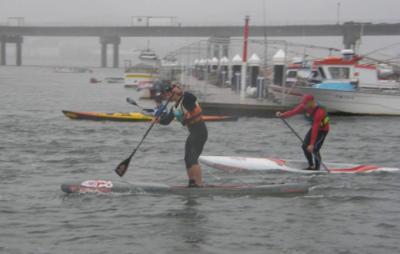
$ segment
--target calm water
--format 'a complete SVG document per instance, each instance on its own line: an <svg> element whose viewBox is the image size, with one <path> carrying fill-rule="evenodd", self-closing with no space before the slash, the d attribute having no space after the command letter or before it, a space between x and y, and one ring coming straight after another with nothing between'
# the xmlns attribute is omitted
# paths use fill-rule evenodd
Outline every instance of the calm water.
<svg viewBox="0 0 400 254"><path fill-rule="evenodd" d="M64 109L83 111L131 111L136 109L124 101L127 96L134 97L136 93L119 85L89 85L88 78L122 75L120 70L96 69L93 74L56 74L51 68L29 67L0 67L0 138L0 253L33 253L38 254L69 253L227 253L400 253L400 174L395 173L304 176L295 175L255 174L230 175L204 168L204 176L207 182L246 182L261 183L284 182L309 182L317 185L309 194L293 198L251 197L194 197L138 195L64 195L59 187L62 182L72 180L101 179L120 180L113 170L120 161L126 158L144 134L149 123L107 123L69 120L60 113ZM324 161L358 163L372 163L399 167L400 141L399 118L351 117L333 117L332 130L323 149ZM296 137L277 119L242 118L236 123L208 123L209 139L203 154L214 155L246 155L301 159L302 155ZM183 147L187 131L176 123L168 127L156 126L132 161L124 181L149 181L173 184L186 183L183 159ZM305 133L308 127L301 117L288 120L301 134ZM150 102L141 102L146 106Z"/></svg>

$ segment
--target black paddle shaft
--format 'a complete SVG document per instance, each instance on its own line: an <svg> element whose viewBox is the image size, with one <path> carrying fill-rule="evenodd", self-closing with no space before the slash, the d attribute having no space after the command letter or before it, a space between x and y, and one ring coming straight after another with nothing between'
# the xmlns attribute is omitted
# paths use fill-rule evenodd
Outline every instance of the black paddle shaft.
<svg viewBox="0 0 400 254"><path fill-rule="evenodd" d="M302 139L298 133L294 130L284 118L280 118L284 123L292 132L293 133L295 134L298 139L299 139L301 143L304 143L303 139Z"/></svg>
<svg viewBox="0 0 400 254"><path fill-rule="evenodd" d="M161 114L160 114L158 115L157 115L155 119L154 119L144 135L141 140L133 151L127 159L126 159L122 162L116 167L115 172L121 177L124 175L127 170L131 159L134 155L149 133L159 118L160 118ZM163 110L165 109L171 100L174 95L173 93L169 98L165 105L163 106Z"/></svg>
<svg viewBox="0 0 400 254"><path fill-rule="evenodd" d="M136 106L142 110L144 112L146 113L144 114L150 114L154 112L154 109L146 108L141 107L143 106L138 105L136 101L128 97L127 97L126 101L130 104Z"/></svg>
<svg viewBox="0 0 400 254"><path fill-rule="evenodd" d="M292 127L284 118L280 117L280 118L284 123L292 132L292 133L296 135L296 137L300 140L303 145L304 143L304 141L300 136ZM325 170L329 172L329 170L326 166L321 160L320 163L323 167ZM317 160L319 160L319 157L317 156L313 153L313 157Z"/></svg>

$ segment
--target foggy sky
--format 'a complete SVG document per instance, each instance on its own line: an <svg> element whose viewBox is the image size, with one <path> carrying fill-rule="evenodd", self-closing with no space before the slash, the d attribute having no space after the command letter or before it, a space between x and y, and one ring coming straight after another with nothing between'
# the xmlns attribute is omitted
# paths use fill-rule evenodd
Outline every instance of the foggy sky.
<svg viewBox="0 0 400 254"><path fill-rule="evenodd" d="M26 25L114 25L127 26L131 25L131 16L175 16L181 25L242 25L245 14L250 16L250 25L260 25L264 24L269 25L330 23L337 23L337 6L340 1L340 22L352 21L375 22L400 22L400 0L232 0L0 0L0 24L16 25L8 17L24 17ZM46 61L59 64L99 65L100 47L97 38L77 38L59 37L55 38L28 37L24 39L24 63L40 64ZM144 49L149 41L151 46L161 56L173 50L200 39L196 38L138 38L122 38L120 53L122 61L136 57L133 53L135 49ZM291 41L338 48L342 47L342 37L306 37L292 38L280 38ZM360 46L360 52L367 52L397 42L399 37L384 37L364 37ZM400 48L389 48L385 54L392 56L400 54ZM8 62L15 61L13 45L9 45ZM238 54L240 50L232 50L232 54ZM324 55L328 52L316 53ZM250 50L255 50L250 44ZM308 54L313 53L308 50ZM165 47L167 41L168 47Z"/></svg>
<svg viewBox="0 0 400 254"><path fill-rule="evenodd" d="M42 24L46 23L53 24L97 24L102 25L111 24L130 25L131 16L176 16L181 25L198 24L241 24L244 16L250 15L252 24L263 24L265 14L266 24L272 24L325 22L337 22L337 3L340 2L340 22L352 20L361 21L400 21L400 0L278 0L0 0L0 23L6 23L9 17L24 17L27 24ZM265 2L265 13L262 9Z"/></svg>

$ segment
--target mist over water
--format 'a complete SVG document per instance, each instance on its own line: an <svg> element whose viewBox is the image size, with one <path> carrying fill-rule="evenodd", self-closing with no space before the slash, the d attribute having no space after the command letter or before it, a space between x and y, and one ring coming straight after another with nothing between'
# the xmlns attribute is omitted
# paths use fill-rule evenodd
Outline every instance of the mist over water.
<svg viewBox="0 0 400 254"><path fill-rule="evenodd" d="M121 112L138 110L124 101L126 97L136 98L137 93L117 84L89 84L90 77L122 76L122 69L94 69L94 73L72 74L54 73L51 67L0 67L0 74L0 173L0 252L13 254L78 253L242 253L399 253L400 223L398 214L400 210L399 173L363 174L342 174L307 176L288 174L252 173L236 175L226 174L203 166L205 180L209 183L258 183L307 182L316 186L307 195L289 198L269 197L194 197L140 194L118 195L64 195L60 189L60 183L72 180L103 179L116 181L121 180L113 171L116 165L128 156L148 127L148 123L126 123L73 121L62 115L61 110ZM399 167L399 142L398 117L332 117L332 130L327 138L322 154L325 161L372 164ZM303 159L297 138L278 119L256 118L240 118L238 122L208 123L209 138L204 151L206 155L268 156L279 158ZM187 130L176 123L168 127L156 126L135 156L123 181L157 182L171 184L186 184L183 156ZM301 117L288 120L300 134L306 133L308 126ZM150 106L152 102L138 101L144 106Z"/></svg>
<svg viewBox="0 0 400 254"><path fill-rule="evenodd" d="M100 66L101 53L100 52L101 46L97 37L74 38L66 37L33 37L25 36L22 46L22 64L29 66L85 66L96 67ZM133 37L135 38L122 37L120 46L119 57L120 61L119 64L122 69L128 60L133 64L137 63L140 50L151 48L159 57L163 57L172 51L193 43L191 52L178 55L184 64L193 64L194 59L206 58L204 48L199 49L195 47L197 42L207 40L208 38L181 37L153 38ZM342 37L267 37L267 39L272 41L277 40L284 40L295 44L310 45L308 46L288 47L289 55L288 62L293 58L304 57L309 60L322 57L326 57L330 52L327 50L313 48L309 46L321 46L329 48L343 49ZM384 47L398 43L399 37L395 36L378 37L372 36L364 36L360 44L357 53L364 54L381 60L392 59L396 60L400 52L400 46ZM237 54L242 55L242 42L238 43L238 38L232 38L229 51L229 59L231 59ZM8 65L15 65L16 57L15 48L15 44L7 44L7 56L6 60ZM259 44L249 43L249 55L255 53L262 59L265 52L263 46ZM284 48L284 44L276 45L272 44L268 46L267 54L268 58L267 62L271 63L273 55L280 49ZM108 63L110 67L112 63L112 49L109 44L108 53ZM368 54L373 50L378 50L370 55ZM260 37L252 39L264 40ZM250 37L251 35L251 25L250 27Z"/></svg>

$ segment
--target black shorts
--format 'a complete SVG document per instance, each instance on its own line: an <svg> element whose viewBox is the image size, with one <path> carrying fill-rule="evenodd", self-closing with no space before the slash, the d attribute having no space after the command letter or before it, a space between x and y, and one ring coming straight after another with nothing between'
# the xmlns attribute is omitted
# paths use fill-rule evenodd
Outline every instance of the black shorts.
<svg viewBox="0 0 400 254"><path fill-rule="evenodd" d="M186 141L185 146L185 158L186 169L188 169L194 165L198 164L198 159L201 154L208 137L208 133L207 128L204 122L201 122L196 124L189 126L189 131L190 133Z"/></svg>

